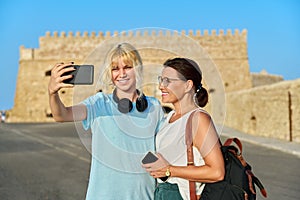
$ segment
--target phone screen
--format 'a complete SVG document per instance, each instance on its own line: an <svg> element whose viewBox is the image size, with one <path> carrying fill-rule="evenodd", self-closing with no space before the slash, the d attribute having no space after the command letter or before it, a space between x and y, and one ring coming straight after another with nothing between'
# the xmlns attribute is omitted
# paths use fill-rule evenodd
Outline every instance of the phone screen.
<svg viewBox="0 0 300 200"><path fill-rule="evenodd" d="M73 75L73 78L68 79L63 82L65 83L77 85L91 85L93 84L94 76L94 66L92 65L74 65L72 66L76 69L74 71L65 73L64 72L63 76L71 74Z"/></svg>

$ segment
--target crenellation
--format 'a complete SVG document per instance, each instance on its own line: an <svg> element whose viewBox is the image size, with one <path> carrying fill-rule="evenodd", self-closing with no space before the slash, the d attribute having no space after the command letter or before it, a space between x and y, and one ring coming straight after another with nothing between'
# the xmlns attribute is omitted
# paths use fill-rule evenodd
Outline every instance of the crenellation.
<svg viewBox="0 0 300 200"><path fill-rule="evenodd" d="M212 31L211 29L211 36L217 36L217 32L214 28Z"/></svg>
<svg viewBox="0 0 300 200"><path fill-rule="evenodd" d="M126 31L122 31L124 32L121 32L121 37L126 37L127 36L127 32Z"/></svg>
<svg viewBox="0 0 300 200"><path fill-rule="evenodd" d="M232 30L231 29L227 29L227 31L226 35L228 36L232 36Z"/></svg>
<svg viewBox="0 0 300 200"><path fill-rule="evenodd" d="M234 32L234 36L239 36L240 34L239 30L237 29L235 29Z"/></svg>
<svg viewBox="0 0 300 200"><path fill-rule="evenodd" d="M77 31L76 34L75 38L76 37L77 38L81 37L81 32Z"/></svg>
<svg viewBox="0 0 300 200"><path fill-rule="evenodd" d="M93 31L91 33L91 38L96 38L96 33L97 32Z"/></svg>
<svg viewBox="0 0 300 200"><path fill-rule="evenodd" d="M189 30L187 35L185 30L180 31L182 32L167 30L159 30L161 31L153 30L135 30L131 31L119 32L115 31L113 36L108 30L105 35L103 32L99 32L98 37L92 32L89 37L87 32L83 33L77 32L75 37L71 37L72 33L69 33L68 37L59 37L53 31L53 36L51 37L49 31L44 37L40 37L40 48L35 51L34 54L35 58L46 59L54 59L63 56L58 49L65 48L64 56L69 58L81 52L83 47L85 52L93 49L100 42L114 36L123 38L134 39L134 37L139 37L139 39L145 38L150 36L152 38L157 38L156 41L162 40L166 37L177 37L186 36L198 41L203 46L209 54L216 59L222 59L228 57L243 59L247 58L247 45L246 38L247 32L243 31L237 35L231 36L231 30L227 30L228 35L224 35L224 30L219 30L219 34L216 30L212 30L210 34L208 30L204 30L203 35L202 35L200 30L195 31ZM81 53L80 57L83 57L87 55ZM163 43L167 44L169 40L165 40Z"/></svg>
<svg viewBox="0 0 300 200"><path fill-rule="evenodd" d="M45 35L46 38L50 38L51 36L51 35L50 31L47 31Z"/></svg>
<svg viewBox="0 0 300 200"><path fill-rule="evenodd" d="M53 34L53 38L58 38L59 36L57 31L54 31Z"/></svg>
<svg viewBox="0 0 300 200"><path fill-rule="evenodd" d="M135 34L134 33L133 31L128 31L128 36L131 37Z"/></svg>
<svg viewBox="0 0 300 200"><path fill-rule="evenodd" d="M72 31L69 31L68 34L67 38L68 37L69 38L73 38L73 36L74 36Z"/></svg>
<svg viewBox="0 0 300 200"><path fill-rule="evenodd" d="M222 37L224 36L224 31L225 30L221 29L219 31L219 36Z"/></svg>
<svg viewBox="0 0 300 200"><path fill-rule="evenodd" d="M99 30L98 37L102 39L103 37L104 39L104 34L101 30L100 32Z"/></svg>
<svg viewBox="0 0 300 200"><path fill-rule="evenodd" d="M243 29L241 33L242 38L246 41L247 39L247 30L245 29Z"/></svg>
<svg viewBox="0 0 300 200"><path fill-rule="evenodd" d="M60 35L61 38L66 38L66 32L62 31Z"/></svg>
<svg viewBox="0 0 300 200"><path fill-rule="evenodd" d="M206 28L206 30L204 30L204 32L203 36L209 36L209 32Z"/></svg>
<svg viewBox="0 0 300 200"><path fill-rule="evenodd" d="M23 47L25 46L21 45L19 50L20 52L20 60L31 60L33 59L34 49L28 48L30 49Z"/></svg>
<svg viewBox="0 0 300 200"><path fill-rule="evenodd" d="M166 36L169 37L173 34L172 33L170 30L166 30Z"/></svg>
<svg viewBox="0 0 300 200"><path fill-rule="evenodd" d="M144 32L144 37L148 37L149 36L149 32L150 31L146 30Z"/></svg>
<svg viewBox="0 0 300 200"><path fill-rule="evenodd" d="M88 32L86 31L83 32L83 37L86 38L90 37L89 36Z"/></svg>
<svg viewBox="0 0 300 200"><path fill-rule="evenodd" d="M119 36L119 32L118 31L114 31L113 34L114 37Z"/></svg>
<svg viewBox="0 0 300 200"><path fill-rule="evenodd" d="M246 36L247 34L247 30L245 29L243 29L241 33L243 35L241 36Z"/></svg>
<svg viewBox="0 0 300 200"><path fill-rule="evenodd" d="M110 31L106 31L105 36L106 38L110 38L111 36L111 32Z"/></svg>
<svg viewBox="0 0 300 200"><path fill-rule="evenodd" d="M151 36L158 36L158 32L155 30L153 30Z"/></svg>
<svg viewBox="0 0 300 200"><path fill-rule="evenodd" d="M143 31L139 30L131 31L126 32L126 31L119 32L117 31L113 31L113 35L110 31L106 31L105 34L101 31L97 35L95 31L93 31L89 34L86 30L82 34L79 30L75 33L75 37L77 38L81 37L82 38L109 38L115 36L130 37L134 36L137 37L146 36L144 37L151 36L167 36L178 35L179 33L182 35L186 35L190 37L206 37L210 36L214 37L217 36L221 37L228 36L232 36L236 37L245 38L247 35L247 30L245 29L241 30L235 29L233 34L231 29L227 29L225 35L225 31L222 29L218 29L220 30L212 29L210 33L209 30L205 29L202 35L201 30L188 30L187 34L185 29L180 31L181 32L170 30L163 30L155 31L157 30L152 30L150 34L148 30ZM58 31L53 31L52 35L51 37L51 32L47 31L44 37L45 38L73 38L74 36L73 32L69 31L67 35L65 31L58 33Z"/></svg>
<svg viewBox="0 0 300 200"><path fill-rule="evenodd" d="M162 37L160 36L164 36L164 32L161 30L159 30L158 35L158 36Z"/></svg>

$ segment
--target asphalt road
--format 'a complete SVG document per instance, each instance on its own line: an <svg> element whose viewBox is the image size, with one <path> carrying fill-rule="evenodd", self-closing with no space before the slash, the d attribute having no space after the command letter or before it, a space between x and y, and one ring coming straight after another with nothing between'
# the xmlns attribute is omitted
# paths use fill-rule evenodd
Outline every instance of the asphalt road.
<svg viewBox="0 0 300 200"><path fill-rule="evenodd" d="M88 143L89 139L89 135L83 140L77 133L78 127L72 123L26 124L1 124L0 125L0 200L84 200L88 182L90 159L90 149L85 147ZM248 163L252 166L254 172L260 179L266 188L268 193L268 199L273 200L298 200L300 195L299 187L300 183L300 157L296 155L291 154L251 142L243 141L244 149L244 157ZM259 193L256 199L261 200L265 199Z"/></svg>
<svg viewBox="0 0 300 200"><path fill-rule="evenodd" d="M80 200L84 200L88 181L90 158L90 154L83 146L76 132L74 124L0 124L0 200Z"/></svg>

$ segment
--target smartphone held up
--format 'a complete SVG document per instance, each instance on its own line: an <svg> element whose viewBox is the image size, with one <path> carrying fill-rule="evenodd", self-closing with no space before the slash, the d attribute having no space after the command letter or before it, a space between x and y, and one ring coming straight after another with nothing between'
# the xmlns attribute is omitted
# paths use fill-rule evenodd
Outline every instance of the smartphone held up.
<svg viewBox="0 0 300 200"><path fill-rule="evenodd" d="M70 71L63 74L62 76L71 75L72 75L72 78L64 80L63 82L65 83L77 85L92 85L94 81L94 66L92 65L72 65L68 67L74 67L75 69L74 71Z"/></svg>

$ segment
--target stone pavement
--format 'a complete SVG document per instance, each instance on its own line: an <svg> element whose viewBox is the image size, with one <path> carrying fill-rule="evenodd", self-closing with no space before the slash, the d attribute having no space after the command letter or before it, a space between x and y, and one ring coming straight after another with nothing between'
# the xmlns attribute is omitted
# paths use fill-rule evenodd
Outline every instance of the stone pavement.
<svg viewBox="0 0 300 200"><path fill-rule="evenodd" d="M247 134L228 127L223 127L222 130L221 136L228 137L238 137L241 141L245 141L254 144L262 146L269 148L278 150L295 155L299 157L300 159L300 143L285 141L277 139L264 137ZM219 126L216 127L220 130Z"/></svg>

